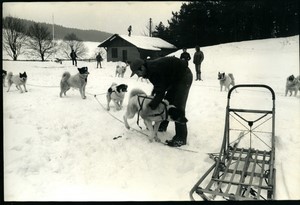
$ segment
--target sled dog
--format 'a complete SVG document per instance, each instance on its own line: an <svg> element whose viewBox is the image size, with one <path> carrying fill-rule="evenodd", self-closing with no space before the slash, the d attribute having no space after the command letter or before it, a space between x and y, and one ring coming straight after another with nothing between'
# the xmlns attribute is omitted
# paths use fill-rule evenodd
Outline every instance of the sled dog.
<svg viewBox="0 0 300 205"><path fill-rule="evenodd" d="M185 117L184 112L177 108L173 105L169 105L169 103L167 100L163 100L155 110L152 110L148 105L152 100L154 96L147 96L145 92L139 89L133 89L130 93L129 99L126 112L123 117L126 129L130 129L127 119L132 119L138 112L138 120L140 115L144 122L144 123L149 131L151 132L150 141L151 142L154 140L159 142L160 140L157 135L158 129L161 122L165 120L178 122L179 123L185 123L188 121ZM151 124L154 122L154 125Z"/></svg>
<svg viewBox="0 0 300 205"><path fill-rule="evenodd" d="M288 92L290 92L290 96L291 96L293 91L295 92L294 95L295 97L300 89L300 76L296 77L293 76L295 75L292 75L288 77L286 81L286 85L285 96L287 96Z"/></svg>
<svg viewBox="0 0 300 205"><path fill-rule="evenodd" d="M17 89L20 90L21 93L23 93L23 91L21 87L22 84L26 93L27 91L26 86L27 76L26 72L22 73L19 73L19 75L13 75L12 71L11 73L10 71L7 76L8 84L8 89L7 91L8 93L12 84L15 84Z"/></svg>
<svg viewBox="0 0 300 205"><path fill-rule="evenodd" d="M127 68L128 65L127 62L125 66L121 65L118 65L116 66L115 77L119 77L123 78Z"/></svg>
<svg viewBox="0 0 300 205"><path fill-rule="evenodd" d="M225 91L229 91L230 87L230 85L235 86L235 80L232 73L229 73L227 76L224 71L223 73L218 72L218 79L220 83L220 91L222 91L223 86L225 87Z"/></svg>
<svg viewBox="0 0 300 205"><path fill-rule="evenodd" d="M112 83L112 84L108 90L107 91L106 97L107 99L107 109L109 112L110 108L110 101L112 100L114 102L116 110L121 110L122 108L123 101L125 96L126 91L127 93L127 87L129 87L125 84L121 84L119 85L115 83Z"/></svg>
<svg viewBox="0 0 300 205"><path fill-rule="evenodd" d="M2 77L3 87L5 87L5 80L7 75L7 71L3 70L2 71Z"/></svg>
<svg viewBox="0 0 300 205"><path fill-rule="evenodd" d="M77 75L70 76L72 75L68 72L67 71L63 73L62 78L60 83L61 93L60 91L60 96L61 98L63 93L66 97L66 93L71 87L75 88L79 88L79 89L82 99L84 99L86 98L85 93L85 89L87 82L87 78L89 74L88 69L88 67L81 67L83 68L78 68L79 73L75 74Z"/></svg>

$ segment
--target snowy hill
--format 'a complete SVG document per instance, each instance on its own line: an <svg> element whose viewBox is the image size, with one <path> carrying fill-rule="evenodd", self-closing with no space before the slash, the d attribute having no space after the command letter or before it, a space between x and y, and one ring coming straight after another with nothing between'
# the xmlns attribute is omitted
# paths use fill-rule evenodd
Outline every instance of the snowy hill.
<svg viewBox="0 0 300 205"><path fill-rule="evenodd" d="M128 122L135 129L127 130L121 120L128 101L128 93L125 98L123 110L115 112L113 104L110 112L105 110L106 104L105 94L112 82L128 84L128 90L138 87L150 94L152 87L151 83L137 81L137 77L129 77L131 73L128 68L124 78L115 78L115 68L118 63L102 62L102 69L96 69L96 62L78 62L78 67L88 66L90 73L86 90L88 99L82 100L78 90L71 89L67 93L67 97L59 98L59 84L63 72L68 71L72 74L76 74L77 70L70 61L64 61L62 65L54 62L23 62L3 61L3 69L15 74L26 71L28 76L27 86L28 92L20 94L14 86L6 93L7 87L3 87L4 151L4 199L14 201L140 201L177 201L189 200L189 192L196 182L214 162L205 153L218 152L222 143L227 93L220 91L217 75L218 71L233 72L237 84L248 83L260 83L269 85L274 89L276 96L276 126L275 130L276 140L276 200L300 199L299 175L300 165L300 137L299 133L300 121L300 96L284 97L286 79L290 74L299 75L299 35L294 37L232 43L200 48L206 56L202 65L203 81L194 81L191 88L186 111L188 121L188 145L182 147L197 152L188 152L165 146L156 142L151 143L143 133L149 134L142 123L143 130L139 129L136 123L136 117ZM261 98L260 103L253 103L257 106L269 106L270 96L264 92L249 92L241 89L236 95L241 103ZM166 133L159 133L159 137L164 141L173 137L175 124L171 123ZM190 62L191 71L195 74L194 65ZM181 50L171 55L180 56ZM187 50L193 56L194 48Z"/></svg>

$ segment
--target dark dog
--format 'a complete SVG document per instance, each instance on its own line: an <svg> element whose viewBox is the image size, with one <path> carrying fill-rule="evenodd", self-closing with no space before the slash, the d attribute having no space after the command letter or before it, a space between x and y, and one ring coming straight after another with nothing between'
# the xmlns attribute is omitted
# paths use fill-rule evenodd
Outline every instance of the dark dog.
<svg viewBox="0 0 300 205"><path fill-rule="evenodd" d="M66 92L72 87L76 88L80 88L79 89L82 99L84 99L86 98L85 93L85 89L87 82L87 78L89 74L88 69L88 67L81 67L83 68L78 68L79 73L73 76L68 72L64 72L60 83L61 93L60 91L60 96L61 98L63 93L66 97Z"/></svg>
<svg viewBox="0 0 300 205"><path fill-rule="evenodd" d="M151 136L150 141L160 141L157 135L158 129L161 122L165 120L178 122L179 123L185 123L188 121L185 117L184 112L173 105L169 105L169 102L166 100L160 103L158 107L154 110L150 109L148 105L152 100L154 96L147 96L145 92L139 89L134 89L130 92L129 101L127 107L126 113L123 117L126 129L130 129L127 119L132 119L137 112L144 121L144 123L151 132ZM151 124L154 122L154 125Z"/></svg>
<svg viewBox="0 0 300 205"><path fill-rule="evenodd" d="M21 87L22 84L25 90L26 93L27 91L26 86L27 76L26 72L22 73L19 73L19 75L13 75L13 73L11 72L9 72L7 77L8 81L8 89L7 91L8 93L12 84L16 84L16 88L22 93L23 93L23 91Z"/></svg>
<svg viewBox="0 0 300 205"><path fill-rule="evenodd" d="M5 87L5 79L7 75L7 71L3 70L2 71L2 75L3 87Z"/></svg>
<svg viewBox="0 0 300 205"><path fill-rule="evenodd" d="M109 106L111 99L114 103L116 108L116 110L121 110L122 108L123 101L125 96L125 94L127 91L128 86L126 84L122 84L118 85L116 83L112 83L111 87L108 89L106 97L107 97L107 108L108 112L110 110L110 106Z"/></svg>
<svg viewBox="0 0 300 205"><path fill-rule="evenodd" d="M294 95L295 97L300 89L300 76L296 77L293 76L295 75L292 75L288 77L286 81L286 85L285 96L287 96L288 92L290 92L290 96L291 96L293 91L295 92Z"/></svg>

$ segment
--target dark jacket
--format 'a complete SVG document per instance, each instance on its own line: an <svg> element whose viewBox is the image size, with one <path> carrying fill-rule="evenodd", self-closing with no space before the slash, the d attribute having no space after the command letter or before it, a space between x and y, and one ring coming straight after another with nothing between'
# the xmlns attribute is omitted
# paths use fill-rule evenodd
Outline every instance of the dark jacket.
<svg viewBox="0 0 300 205"><path fill-rule="evenodd" d="M180 57L181 60L184 60L188 62L191 58L190 54L186 52L183 52Z"/></svg>
<svg viewBox="0 0 300 205"><path fill-rule="evenodd" d="M76 53L73 51L70 53L70 56L72 59L76 59L77 57Z"/></svg>
<svg viewBox="0 0 300 205"><path fill-rule="evenodd" d="M143 65L146 67L146 76L153 85L154 87L152 93L156 95L155 96L153 100L149 103L149 105L153 110L157 107L164 97L166 92L167 91L174 86L177 85L186 74L189 68L186 66L186 62L175 57L163 57L158 59L146 61L147 62Z"/></svg>
<svg viewBox="0 0 300 205"><path fill-rule="evenodd" d="M99 53L96 57L96 60L99 62L103 60L101 55Z"/></svg>
<svg viewBox="0 0 300 205"><path fill-rule="evenodd" d="M195 52L193 60L193 63L197 65L201 64L204 58L204 55L202 51L197 51L199 52Z"/></svg>

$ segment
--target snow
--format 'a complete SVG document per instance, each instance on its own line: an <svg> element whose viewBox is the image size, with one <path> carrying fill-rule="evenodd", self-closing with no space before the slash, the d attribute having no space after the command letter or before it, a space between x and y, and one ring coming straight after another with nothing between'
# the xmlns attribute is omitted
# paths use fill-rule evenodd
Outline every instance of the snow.
<svg viewBox="0 0 300 205"><path fill-rule="evenodd" d="M176 47L160 38L154 37L143 36L139 36L131 35L132 36L124 35L119 35L120 37L136 46L137 47L142 49L151 50L158 50L158 52L162 48L176 49Z"/></svg>
<svg viewBox="0 0 300 205"><path fill-rule="evenodd" d="M202 66L202 74L204 81L194 81L191 88L186 111L188 121L188 145L181 147L198 152L188 152L165 146L156 142L150 143L146 136L139 132L148 134L141 121L142 131L136 124L136 117L128 122L135 129L127 130L122 122L128 99L128 93L125 97L123 110L117 112L111 103L111 111L107 112L105 94L112 82L128 84L128 90L138 87L150 94L152 87L151 83L138 81L136 76L130 78L130 69L126 71L124 78L115 78L115 68L118 63L102 62L103 69L96 69L96 62L78 61L78 67L88 66L90 73L86 90L88 99L82 100L78 91L74 89L68 90L67 97L59 98L59 83L63 72L68 71L72 74L76 74L77 70L69 60L60 64L53 62L3 61L3 69L15 74L26 71L28 76L27 86L28 92L21 94L14 86L6 93L7 87L3 87L4 163L4 199L8 201L179 201L190 200L188 192L213 163L206 153L219 152L223 137L227 92L220 92L217 77L218 71L233 72L237 84L246 83L266 84L272 87L276 94L276 125L275 129L276 141L276 200L300 200L299 180L300 160L298 156L300 148L300 96L284 96L286 79L290 74L299 75L299 36L292 37L231 43L201 48L205 56ZM270 107L271 100L269 92L241 90L233 95L239 105L252 101L255 106ZM163 140L170 139L174 134L174 124L170 123L168 131L158 135ZM190 61L190 67L195 77L194 65ZM194 47L187 50L193 57ZM179 56L182 50L170 55ZM97 47L90 47L91 51Z"/></svg>

